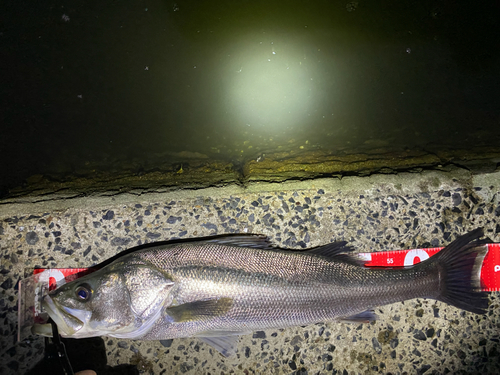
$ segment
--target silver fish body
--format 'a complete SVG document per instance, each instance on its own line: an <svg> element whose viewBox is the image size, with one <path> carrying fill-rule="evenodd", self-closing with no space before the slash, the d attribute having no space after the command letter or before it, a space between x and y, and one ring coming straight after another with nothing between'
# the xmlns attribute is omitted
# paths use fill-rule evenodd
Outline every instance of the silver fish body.
<svg viewBox="0 0 500 375"><path fill-rule="evenodd" d="M487 294L480 291L480 268L486 252L484 241L478 241L483 231L479 229L459 238L438 254L419 264L408 268L368 268L345 247L345 242L334 243L307 251L291 251L271 248L262 237L254 236L223 237L215 240L186 242L149 248L126 255L100 270L65 285L53 292L44 299L43 306L58 326L63 336L73 337L108 336L133 339L156 340L196 336L209 343L226 356L234 353L239 335L269 328L280 328L345 319L359 321L372 320L375 316L368 311L374 307L415 298L430 298L440 300L475 313L484 313L487 307Z"/></svg>

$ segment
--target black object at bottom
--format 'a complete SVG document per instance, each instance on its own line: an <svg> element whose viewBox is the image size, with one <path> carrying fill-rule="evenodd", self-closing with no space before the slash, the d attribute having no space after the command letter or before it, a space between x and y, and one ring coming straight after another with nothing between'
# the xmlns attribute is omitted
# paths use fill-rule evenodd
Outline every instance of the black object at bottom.
<svg viewBox="0 0 500 375"><path fill-rule="evenodd" d="M58 335L56 326L54 333L53 339L46 338L45 343L45 358L35 365L27 374L30 375L72 375L76 372L87 370L93 370L99 375L115 375L113 374L133 375L140 374L135 365L121 365L113 367L107 365L106 348L103 339L99 337L79 339L68 339L62 338Z"/></svg>

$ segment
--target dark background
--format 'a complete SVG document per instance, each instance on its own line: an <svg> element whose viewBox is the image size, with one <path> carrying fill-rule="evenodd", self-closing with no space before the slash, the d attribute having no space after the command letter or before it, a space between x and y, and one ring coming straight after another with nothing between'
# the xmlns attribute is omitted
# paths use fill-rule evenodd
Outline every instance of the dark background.
<svg viewBox="0 0 500 375"><path fill-rule="evenodd" d="M1 97L0 112L1 186L3 190L19 185L30 175L49 173L71 173L88 164L106 170L108 161L128 163L160 155L167 164L171 153L183 151L198 152L213 158L235 158L242 146L266 144L270 147L287 144L298 139L327 150L363 148L370 143L388 148L425 147L430 144L461 148L479 144L499 146L500 92L499 15L496 2L412 1L187 1L17 1L2 1L0 32ZM245 55L238 54L247 46L256 46L260 42L275 47L291 66L313 82L300 88L309 92L307 114L298 112L279 127L272 127L279 117L261 116L250 127L234 106L228 88L240 67L245 74Z"/></svg>

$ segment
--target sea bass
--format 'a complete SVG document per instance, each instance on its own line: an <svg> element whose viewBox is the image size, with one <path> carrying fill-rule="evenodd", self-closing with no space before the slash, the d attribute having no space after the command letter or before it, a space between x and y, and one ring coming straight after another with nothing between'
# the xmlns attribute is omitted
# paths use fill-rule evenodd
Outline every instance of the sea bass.
<svg viewBox="0 0 500 375"><path fill-rule="evenodd" d="M488 307L488 295L480 290L480 270L486 251L485 240L480 240L484 230L477 229L460 237L434 256L414 266L403 268L367 268L343 241L303 251L274 249L264 237L251 235L226 236L207 240L161 245L129 253L99 270L64 285L45 296L42 302L43 308L57 325L62 336L78 338L97 336L108 336L127 339L158 340L185 337L198 337L227 356L235 353L239 336L257 330L272 329L343 320L350 321L370 321L376 317L370 310L378 306L415 298L429 298L441 301L474 313L484 314ZM43 326L35 326L34 332L44 334Z"/></svg>

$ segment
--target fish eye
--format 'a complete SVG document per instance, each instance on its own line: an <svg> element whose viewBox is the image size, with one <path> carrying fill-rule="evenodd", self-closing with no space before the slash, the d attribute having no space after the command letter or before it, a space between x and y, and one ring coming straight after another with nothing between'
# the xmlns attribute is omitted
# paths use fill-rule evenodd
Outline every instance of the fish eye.
<svg viewBox="0 0 500 375"><path fill-rule="evenodd" d="M89 301L92 295L92 291L91 287L87 284L80 284L75 290L76 298L83 302L85 302Z"/></svg>

